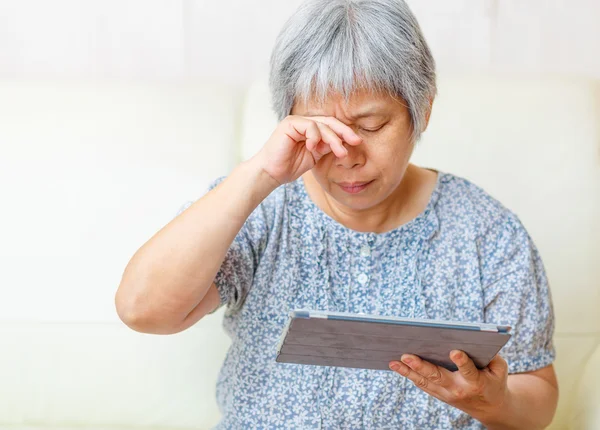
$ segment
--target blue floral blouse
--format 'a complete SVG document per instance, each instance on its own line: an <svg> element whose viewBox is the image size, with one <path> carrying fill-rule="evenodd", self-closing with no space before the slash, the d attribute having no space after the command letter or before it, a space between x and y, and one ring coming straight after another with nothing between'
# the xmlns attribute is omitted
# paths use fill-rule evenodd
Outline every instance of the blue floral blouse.
<svg viewBox="0 0 600 430"><path fill-rule="evenodd" d="M494 323L513 327L511 339L500 353L508 361L510 373L532 371L550 365L555 357L553 342L554 318L552 301L544 268L536 247L517 217L478 187L464 179L440 171L435 189L425 210L415 219L391 231L381 234L358 232L345 227L328 216L315 205L306 193L302 178L278 188L252 213L233 242L215 279L222 303L227 306L223 324L232 341L217 382L217 399L223 417L216 429L480 429L484 426L468 415L428 395L396 372L276 363L276 348L290 310L300 308L393 316Z"/></svg>

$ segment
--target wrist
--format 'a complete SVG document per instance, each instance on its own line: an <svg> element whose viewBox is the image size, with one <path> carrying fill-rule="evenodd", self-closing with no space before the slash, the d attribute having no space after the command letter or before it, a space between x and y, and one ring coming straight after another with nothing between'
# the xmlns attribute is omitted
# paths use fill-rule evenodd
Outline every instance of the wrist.
<svg viewBox="0 0 600 430"><path fill-rule="evenodd" d="M513 429L514 427L511 422L511 419L514 415L512 406L513 404L513 393L507 388L502 401L498 404L491 407L482 413L481 417L477 418L480 421L490 430L504 430Z"/></svg>
<svg viewBox="0 0 600 430"><path fill-rule="evenodd" d="M265 165L261 152L251 158L241 163L240 166L250 172L253 178L255 178L259 186L263 187L271 192L283 184L274 178L271 174L268 173L264 166Z"/></svg>
<svg viewBox="0 0 600 430"><path fill-rule="evenodd" d="M245 190L254 198L252 200L258 199L259 202L263 200L273 191L281 185L267 173L257 159L254 157L241 163L235 168L233 174L241 178L250 189Z"/></svg>

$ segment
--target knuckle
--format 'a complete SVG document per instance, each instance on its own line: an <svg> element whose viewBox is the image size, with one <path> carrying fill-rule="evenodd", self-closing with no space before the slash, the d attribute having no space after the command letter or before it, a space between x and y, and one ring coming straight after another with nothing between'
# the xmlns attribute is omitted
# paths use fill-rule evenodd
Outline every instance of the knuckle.
<svg viewBox="0 0 600 430"><path fill-rule="evenodd" d="M478 373L477 369L476 369L473 367L469 367L465 370L464 374L469 377L474 376Z"/></svg>
<svg viewBox="0 0 600 430"><path fill-rule="evenodd" d="M463 388L459 387L455 388L451 391L452 396L457 400L463 400L465 397L465 392Z"/></svg>
<svg viewBox="0 0 600 430"><path fill-rule="evenodd" d="M417 379L416 384L419 387L423 389L427 387L428 383L427 379L421 376Z"/></svg>
<svg viewBox="0 0 600 430"><path fill-rule="evenodd" d="M280 128L284 130L294 130L295 128L295 117L291 116L288 116L281 121L278 128Z"/></svg>
<svg viewBox="0 0 600 430"><path fill-rule="evenodd" d="M432 382L438 384L441 382L442 382L442 375L439 369L435 369L429 376L428 379Z"/></svg>

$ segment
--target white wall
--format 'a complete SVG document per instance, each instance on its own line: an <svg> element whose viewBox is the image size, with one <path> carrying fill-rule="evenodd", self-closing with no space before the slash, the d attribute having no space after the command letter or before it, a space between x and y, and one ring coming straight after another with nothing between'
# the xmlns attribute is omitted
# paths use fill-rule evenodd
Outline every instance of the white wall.
<svg viewBox="0 0 600 430"><path fill-rule="evenodd" d="M0 0L0 78L46 77L71 78L103 78L165 80L184 78L218 77L230 83L246 83L266 70L270 51L277 32L301 0L221 1L197 0L105 0L101 1L59 0ZM464 71L500 70L517 72L575 74L600 78L600 0L409 0L431 45L441 70Z"/></svg>

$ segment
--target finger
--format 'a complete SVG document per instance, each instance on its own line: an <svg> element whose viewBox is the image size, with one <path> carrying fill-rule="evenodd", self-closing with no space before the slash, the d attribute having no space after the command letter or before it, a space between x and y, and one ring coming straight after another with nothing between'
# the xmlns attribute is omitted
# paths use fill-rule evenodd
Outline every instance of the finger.
<svg viewBox="0 0 600 430"><path fill-rule="evenodd" d="M305 117L305 118L314 120L323 123L327 125L347 143L353 146L358 145L362 143L362 138L359 136L348 126L334 117L318 116L312 117Z"/></svg>
<svg viewBox="0 0 600 430"><path fill-rule="evenodd" d="M441 395L444 389L440 386L432 383L426 378L422 375L414 371L408 366L401 362L393 361L389 363L390 369L412 381L417 387L426 392L431 394L435 393L435 395Z"/></svg>
<svg viewBox="0 0 600 430"><path fill-rule="evenodd" d="M317 159L333 151L336 156L341 158L347 155L347 151L344 147L340 137L324 124L309 118L301 117L293 117L289 122L289 126L290 132L288 136L297 142L305 141L306 148L313 153L317 152Z"/></svg>
<svg viewBox="0 0 600 430"><path fill-rule="evenodd" d="M309 151L314 151L316 147L321 140L321 137L319 129L315 121L310 121L303 117L295 117L289 116L285 121L286 127L285 132L288 137L297 143L304 142Z"/></svg>
<svg viewBox="0 0 600 430"><path fill-rule="evenodd" d="M475 365L473 361L469 358L467 354L462 351L453 350L455 351L451 351L450 356L451 360L456 364L461 375L469 382L478 382L480 375L480 371Z"/></svg>
<svg viewBox="0 0 600 430"><path fill-rule="evenodd" d="M488 370L495 376L499 378L503 377L508 374L508 365L506 361L500 355L496 355L488 365Z"/></svg>
<svg viewBox="0 0 600 430"><path fill-rule="evenodd" d="M306 138L305 144L308 150L312 152L316 150L319 144L322 140L322 136L320 130L316 122L311 122L305 125L304 134ZM329 152L322 152L322 155Z"/></svg>
<svg viewBox="0 0 600 430"><path fill-rule="evenodd" d="M348 153L347 149L343 145L342 139L330 128L325 124L318 122L316 122L317 125L321 134L322 140L330 146L335 155L339 158L345 157Z"/></svg>
<svg viewBox="0 0 600 430"><path fill-rule="evenodd" d="M446 388L452 385L452 374L446 369L424 360L417 356L409 354L406 354L401 357L401 361L414 371L423 376L430 382L443 387Z"/></svg>

